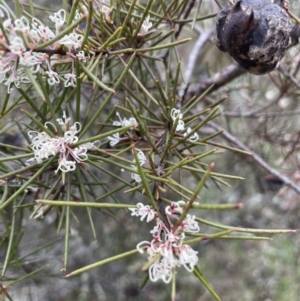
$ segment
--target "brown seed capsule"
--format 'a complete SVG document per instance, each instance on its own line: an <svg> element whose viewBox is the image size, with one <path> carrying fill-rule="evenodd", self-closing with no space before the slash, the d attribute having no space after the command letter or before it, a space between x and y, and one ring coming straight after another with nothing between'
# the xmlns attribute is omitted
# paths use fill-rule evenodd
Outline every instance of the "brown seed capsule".
<svg viewBox="0 0 300 301"><path fill-rule="evenodd" d="M216 27L216 44L221 51L228 52L234 59L240 65L250 73L258 75L268 73L276 69L291 42L291 33L294 26L289 17L286 11L283 7L284 1L278 0L273 3L269 0L238 0L235 4L220 11L218 15Z"/></svg>

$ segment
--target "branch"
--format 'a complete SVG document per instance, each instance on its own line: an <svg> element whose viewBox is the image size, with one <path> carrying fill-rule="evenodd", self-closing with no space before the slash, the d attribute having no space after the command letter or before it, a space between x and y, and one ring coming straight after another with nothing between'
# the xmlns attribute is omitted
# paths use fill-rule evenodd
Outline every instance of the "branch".
<svg viewBox="0 0 300 301"><path fill-rule="evenodd" d="M221 134L226 140L233 144L240 149L251 153L252 155L252 160L266 171L279 179L286 185L292 189L297 193L300 194L300 187L296 183L292 181L287 177L273 168L266 162L257 154L254 152L246 145L231 134L226 130L225 130L214 122L210 121L206 124L212 128L217 131L223 131Z"/></svg>
<svg viewBox="0 0 300 301"><path fill-rule="evenodd" d="M206 91L210 86L214 85L210 92L211 92L226 84L242 74L246 73L246 71L236 64L233 64L226 67L216 74L210 78L207 79L203 81L191 88L190 89L187 94L186 99L189 99L196 95L200 95Z"/></svg>
<svg viewBox="0 0 300 301"><path fill-rule="evenodd" d="M270 108L274 105L278 103L278 102L284 94L282 92L276 97L277 98L264 106L257 109L253 110L249 112L224 112L225 116L234 117L243 117L254 118L258 118L262 116L271 117L274 117L274 114L279 114L277 115L284 113L285 112L278 112L270 113L270 115L268 116L269 113L264 113L264 111Z"/></svg>

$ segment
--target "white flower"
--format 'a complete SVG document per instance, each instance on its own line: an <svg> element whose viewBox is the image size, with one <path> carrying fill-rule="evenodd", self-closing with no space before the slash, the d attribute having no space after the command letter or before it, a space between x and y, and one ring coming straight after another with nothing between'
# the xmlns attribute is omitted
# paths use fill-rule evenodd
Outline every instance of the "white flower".
<svg viewBox="0 0 300 301"><path fill-rule="evenodd" d="M37 30L33 28L30 31L29 36L31 40L36 44L34 45L38 44L38 42L42 41L42 40L39 34L38 30Z"/></svg>
<svg viewBox="0 0 300 301"><path fill-rule="evenodd" d="M188 232L195 233L200 231L200 228L198 222L196 221L195 220L196 217L193 215L187 214L186 217L182 223L183 230L184 232Z"/></svg>
<svg viewBox="0 0 300 301"><path fill-rule="evenodd" d="M136 172L135 172L131 174L131 178L137 182L138 183L140 183L142 180L139 174L137 173L137 169L135 165L131 165L131 166L135 171L136 169Z"/></svg>
<svg viewBox="0 0 300 301"><path fill-rule="evenodd" d="M14 30L19 31L20 31L25 35L26 35L30 32L30 28L28 19L23 16L19 19L17 19L14 21L15 27L14 25Z"/></svg>
<svg viewBox="0 0 300 301"><path fill-rule="evenodd" d="M81 18L83 15L79 10L76 10L74 18L74 22L75 21Z"/></svg>
<svg viewBox="0 0 300 301"><path fill-rule="evenodd" d="M184 201L181 201L177 202L172 202L171 205L166 207L165 212L166 214L171 215L175 213L180 213L180 215L183 211L183 208L179 205Z"/></svg>
<svg viewBox="0 0 300 301"><path fill-rule="evenodd" d="M177 267L184 266L188 272L192 272L194 268L198 261L198 252L193 250L189 245L181 244L178 248L177 244L167 240L161 242L157 240L155 242L150 244L153 247L150 247L147 242L143 242L147 250L148 256L148 260L153 259L156 255L157 259L150 267L149 270L149 277L151 281L155 282L160 279L166 283L170 282L173 276L173 272ZM141 244L137 245L139 252L143 251L141 248Z"/></svg>
<svg viewBox="0 0 300 301"><path fill-rule="evenodd" d="M122 119L119 113L117 112L116 114L118 117L120 121L115 121L114 120L113 125L117 126L121 126L124 127L132 125L132 128L136 128L138 125L138 124L135 118L132 117L128 119L126 118Z"/></svg>
<svg viewBox="0 0 300 301"><path fill-rule="evenodd" d="M165 236L165 241L167 241L172 244L172 246L177 248L182 246L184 238L185 238L185 234L183 232L179 231L174 232L174 233L169 231ZM163 256L163 254L165 253L161 252Z"/></svg>
<svg viewBox="0 0 300 301"><path fill-rule="evenodd" d="M173 108L171 111L170 115L173 121L175 121L178 116L178 118L179 120L183 118L183 116L180 111L180 110Z"/></svg>
<svg viewBox="0 0 300 301"><path fill-rule="evenodd" d="M39 20L35 18L32 18L32 28L30 32L30 35L33 40L37 43L41 41L44 42L54 38L55 36L55 35L50 28L46 26Z"/></svg>
<svg viewBox="0 0 300 301"><path fill-rule="evenodd" d="M190 140L192 142L196 142L199 138L198 134L196 132L187 139ZM184 137L186 136L192 131L190 127L188 127L186 133L184 133Z"/></svg>
<svg viewBox="0 0 300 301"><path fill-rule="evenodd" d="M22 65L28 67L29 67L32 72L33 73L37 73L40 69L41 64L45 61L45 53L39 53L28 51L27 51L23 53L23 54L20 58L20 65Z"/></svg>
<svg viewBox="0 0 300 301"><path fill-rule="evenodd" d="M140 242L137 246L137 250L142 254L146 250L148 256L148 260L152 263L149 269L149 279L154 282L160 280L161 280L168 284L172 279L173 274L176 273L176 268L181 266L185 267L187 271L192 272L198 261L198 252L193 250L189 245L184 244L185 234L184 232L197 232L200 230L198 224L195 220L195 216L187 214L186 218L179 227L175 227L169 217L170 214L177 213L182 214L183 208L179 205L183 203L186 204L184 201L172 202L173 203L165 208L166 217L168 220L168 226L164 223L150 206L138 203L136 208L130 208L132 216L141 216L141 221L147 217L147 221L156 218L156 225L150 232L153 236L152 242L144 241Z"/></svg>
<svg viewBox="0 0 300 301"><path fill-rule="evenodd" d="M88 159L87 152L87 150L93 147L94 147L94 145L90 143L88 144L83 144L78 147L77 147L74 149L73 150L72 156L77 162L84 161Z"/></svg>
<svg viewBox="0 0 300 301"><path fill-rule="evenodd" d="M86 58L84 51L79 51L76 55L76 56L80 62L84 62L84 64L87 60L88 58L89 60L89 54Z"/></svg>
<svg viewBox="0 0 300 301"><path fill-rule="evenodd" d="M193 250L189 245L185 244L178 249L177 254L179 258L179 263L185 267L187 271L192 272L194 268L198 261L198 255L197 257L198 252Z"/></svg>
<svg viewBox="0 0 300 301"><path fill-rule="evenodd" d="M30 82L26 74L24 74L24 68L20 68L15 71L14 65L11 69L11 73L4 84L8 86L7 91L9 93L11 93L13 89L13 85L18 88L19 88L21 83L28 83Z"/></svg>
<svg viewBox="0 0 300 301"><path fill-rule="evenodd" d="M58 73L52 70L44 72L48 75L48 79L47 80L49 84L50 86L51 84L51 86L60 82L60 80L58 76Z"/></svg>
<svg viewBox="0 0 300 301"><path fill-rule="evenodd" d="M166 283L170 283L170 282L172 279L172 266L165 260L160 260L162 261L157 261L149 267L149 277L151 281L155 282L159 280L160 279L164 281Z"/></svg>
<svg viewBox="0 0 300 301"><path fill-rule="evenodd" d="M76 168L76 163L75 161L67 160L66 157L62 156L64 157L60 157L58 161L59 164L57 170L54 172L57 173L60 169L63 173L64 172L74 171Z"/></svg>
<svg viewBox="0 0 300 301"><path fill-rule="evenodd" d="M136 149L137 151L138 160L139 160L141 166L145 165L144 164L148 162L148 160L144 153L140 150Z"/></svg>
<svg viewBox="0 0 300 301"><path fill-rule="evenodd" d="M121 139L119 135L119 133L116 133L111 136L106 137L110 140L110 146L114 146L119 143Z"/></svg>
<svg viewBox="0 0 300 301"><path fill-rule="evenodd" d="M119 126L124 127L131 126L131 128L135 128L139 125L138 124L135 118L131 117L129 119L125 118L122 119L119 113L117 111L116 114L119 119L119 121L113 121L113 125L115 126ZM116 133L111 136L106 137L110 140L110 146L114 146L120 142L122 138L120 138L119 133ZM136 172L131 173L131 177L135 182L139 183L141 182L141 178L137 171L137 166L132 164L131 166ZM137 150L137 155L141 166L145 164L148 160L144 154L141 150ZM127 131L128 135L131 135L131 130ZM132 162L135 163L135 161Z"/></svg>
<svg viewBox="0 0 300 301"><path fill-rule="evenodd" d="M185 126L184 121L180 120L179 120L176 127L176 131L183 131L184 129L184 124Z"/></svg>
<svg viewBox="0 0 300 301"><path fill-rule="evenodd" d="M58 32L65 22L66 16L66 11L63 9L62 9L57 12L53 14L55 15L50 15L49 18L55 25L57 32Z"/></svg>
<svg viewBox="0 0 300 301"><path fill-rule="evenodd" d="M139 243L136 248L137 248L138 252L142 254L144 253L144 248L147 247L148 247L149 250L150 244L148 241L143 241ZM142 247L142 245L147 245L144 247Z"/></svg>
<svg viewBox="0 0 300 301"><path fill-rule="evenodd" d="M150 231L150 235L151 233L153 237L159 237L164 229L165 225L161 220L157 219L156 221L157 223L155 227L154 225L154 228Z"/></svg>
<svg viewBox="0 0 300 301"><path fill-rule="evenodd" d="M125 121L125 126L127 126L131 125L133 129L134 127L135 129L138 125L138 124L135 118L132 117L130 118L129 119Z"/></svg>
<svg viewBox="0 0 300 301"><path fill-rule="evenodd" d="M147 217L146 221L148 222L154 219L156 215L155 210L154 210L148 205L143 205L142 203L138 203L136 206L136 208L130 208L128 209L132 211L131 216L141 216L141 218L140 220L142 221Z"/></svg>
<svg viewBox="0 0 300 301"><path fill-rule="evenodd" d="M183 116L180 111L180 110L173 108L171 111L170 115L174 123L177 119L178 120L176 128L176 131L182 131L184 130L184 126L185 126L183 119L182 121Z"/></svg>
<svg viewBox="0 0 300 301"><path fill-rule="evenodd" d="M67 118L64 111L62 119L56 119L61 127L64 134L62 137L57 136L55 137L51 137L45 132L29 131L28 135L32 142L31 147L34 152L34 158L28 160L26 161L31 161L35 160L39 163L42 163L44 159L46 159L59 153L58 166L56 173L60 170L63 172L75 171L76 167L76 163L81 163L88 159L87 153L88 149L94 148L97 142L91 142L80 145L74 148L71 147L72 144L78 142L78 138L77 135L81 129L81 126L79 122L75 122L71 127L70 124L70 118ZM50 125L57 131L54 125L50 122L45 122L45 129Z"/></svg>
<svg viewBox="0 0 300 301"><path fill-rule="evenodd" d="M73 33L70 34L65 36L61 39L59 40L58 44L66 45L67 46L69 50L74 50L80 48L83 40L83 36L73 32Z"/></svg>
<svg viewBox="0 0 300 301"><path fill-rule="evenodd" d="M26 47L25 47L23 42L21 38L17 36L16 36L10 41L10 45L9 47L11 52L19 56L20 57L26 51Z"/></svg>
<svg viewBox="0 0 300 301"><path fill-rule="evenodd" d="M72 73L67 73L69 74L65 74L64 77L66 79L64 85L66 87L70 86L75 87L76 87L76 75Z"/></svg>
<svg viewBox="0 0 300 301"><path fill-rule="evenodd" d="M58 118L56 119L59 125L61 125L64 132L67 130L70 124L70 122L71 118L66 116L65 110L63 113L63 117L62 118ZM52 123L48 123L51 125L52 125ZM77 133L76 131L75 135Z"/></svg>
<svg viewBox="0 0 300 301"><path fill-rule="evenodd" d="M140 165L142 166L149 161L142 151L137 149L137 154ZM131 167L135 170L137 171L137 172L131 174L131 178L135 180L138 184L139 183L142 181L140 175L137 173L138 171L137 166L132 164ZM133 163L135 163L135 160L133 160Z"/></svg>
<svg viewBox="0 0 300 301"><path fill-rule="evenodd" d="M148 33L149 30L152 26L152 22L150 22L150 16L148 15L143 22L140 30L139 35L143 36Z"/></svg>

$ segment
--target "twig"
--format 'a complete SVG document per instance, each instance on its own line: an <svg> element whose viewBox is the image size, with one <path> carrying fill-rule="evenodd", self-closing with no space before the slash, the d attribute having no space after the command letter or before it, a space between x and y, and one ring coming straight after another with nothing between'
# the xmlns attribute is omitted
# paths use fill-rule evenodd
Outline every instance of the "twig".
<svg viewBox="0 0 300 301"><path fill-rule="evenodd" d="M227 116L230 117L241 117L256 118L267 115L269 113L261 113L263 112L277 103L279 103L278 102L284 94L285 93L281 93L276 97L277 98L264 106L246 113L227 112L223 113ZM283 113L285 112L280 112Z"/></svg>
<svg viewBox="0 0 300 301"><path fill-rule="evenodd" d="M296 87L300 89L300 84L294 76L290 73L289 73L282 68L284 67L279 66L278 69L279 72L283 74L286 78L290 80Z"/></svg>
<svg viewBox="0 0 300 301"><path fill-rule="evenodd" d="M185 91L187 87L193 73L194 69L196 65L196 61L198 57L201 50L210 38L212 33L214 29L212 29L206 32L202 32L194 45L192 50L189 55L189 57L186 68L185 67L184 78L185 82L179 89L179 96L182 97L183 95L183 91Z"/></svg>
<svg viewBox="0 0 300 301"><path fill-rule="evenodd" d="M300 110L295 110L293 111L277 112L263 113L259 113L249 114L252 112L247 113L229 112L224 112L223 114L226 116L234 118L236 117L251 118L259 118L263 117L267 118L282 117L289 116L300 115Z"/></svg>
<svg viewBox="0 0 300 301"><path fill-rule="evenodd" d="M189 99L192 97L196 95L200 95L205 91L211 86L214 85L210 92L211 92L228 83L237 77L247 72L238 65L234 64L233 64L226 67L212 77L207 79L192 87L191 88L187 94L187 98L185 99Z"/></svg>
<svg viewBox="0 0 300 301"><path fill-rule="evenodd" d="M273 168L266 162L257 154L253 151L246 145L231 134L226 130L225 130L214 122L210 121L209 122L205 124L217 131L224 130L221 134L226 140L233 144L240 149L241 149L252 154L252 160L256 163L262 168L269 173L275 176L279 179L286 185L292 189L299 194L300 194L300 186L299 186L281 173L275 169Z"/></svg>

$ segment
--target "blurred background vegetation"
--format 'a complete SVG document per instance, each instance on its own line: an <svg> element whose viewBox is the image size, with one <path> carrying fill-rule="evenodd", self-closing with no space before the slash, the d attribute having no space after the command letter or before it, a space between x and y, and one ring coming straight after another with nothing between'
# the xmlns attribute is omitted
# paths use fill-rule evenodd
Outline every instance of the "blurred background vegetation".
<svg viewBox="0 0 300 301"><path fill-rule="evenodd" d="M191 38L190 42L177 46L183 78L181 89L178 89L178 101L183 101L204 92L210 85L216 84L192 110L199 111L227 96L221 106L223 113L211 123L200 129L199 137L204 137L220 129L226 129L223 133L213 139L213 143L253 151L255 156L245 155L220 148L206 163L215 162L215 172L240 176L246 180L229 180L231 187L220 186L210 181L201 193L201 204L243 203L243 208L230 211L197 211L198 217L231 226L273 229L300 229L300 196L280 178L271 171L276 170L281 175L289 179L297 186L300 179L299 167L300 109L299 101L300 75L300 56L299 45L291 48L282 61L278 70L266 75L256 76L244 73L228 55L219 51L214 43L215 15L227 1L190 1L178 20L191 19L190 23L175 23L175 29L184 24L176 40ZM64 279L61 270L63 266L64 229L57 233L57 211L52 209L42 220L29 219L33 211L23 210L17 226L20 234L17 260L11 263L4 280L19 279L48 264L46 269L13 285L9 292L13 300L51 300L55 301L88 300L92 301L129 300L170 300L170 286L160 282L147 284L145 288L139 289L146 275L140 271L146 256L133 256L92 270L77 277ZM247 301L298 301L300 293L300 233L276 235L272 241L212 240L196 244L194 248L199 251L199 263L206 278L224 301L240 300ZM97 236L96 242L90 227L89 216L79 208L75 208L74 213L81 218L79 223L72 218L71 225L68 272L116 254L132 249L149 234L151 227L131 218L129 213L121 210L115 211L116 219L96 210L94 225ZM182 268L178 271L177 300L209 301L214 299L194 276ZM20 107L30 110L24 103L12 110L9 115L1 119L0 142L20 146L28 145L13 120L27 121L21 113ZM143 200L140 194L123 193L120 189L114 196L123 202L134 204ZM61 1L41 1L33 1L38 6L45 6L49 11L56 11L63 6ZM91 96L95 97L88 86L82 85L82 108L87 107ZM109 182L109 188L113 189L118 184L104 173L96 170L94 176L102 182ZM175 54L171 52L173 58L165 60L167 69L174 75L178 66ZM299 16L300 0L290 0L290 11ZM7 242L2 234L0 253L1 263L5 258ZM196 185L195 178L186 174L186 186L192 190ZM121 104L123 94L119 94L111 103L108 112L117 104ZM106 193L102 185L94 188L94 194L99 195ZM46 18L47 12L36 9L39 18ZM29 192L26 196L28 202L32 202L34 192ZM192 25L195 15L205 18ZM198 149L200 153L211 148L210 144ZM156 89L151 81L147 87L151 92ZM16 99L21 95L15 90L11 97ZM201 232L205 233L209 228L201 224ZM10 7L14 9L14 1L8 0ZM9 208L5 214L9 216L14 208ZM136 1L141 5L146 5L148 1ZM166 74L161 74L160 80L164 82ZM7 148L1 148L1 154L7 153ZM1 95L7 88L1 85ZM0 230L3 234L4 226L1 222ZM166 50L159 55L169 55ZM153 64L152 68L162 71ZM256 158L262 158L264 165ZM104 169L112 167L104 164Z"/></svg>

